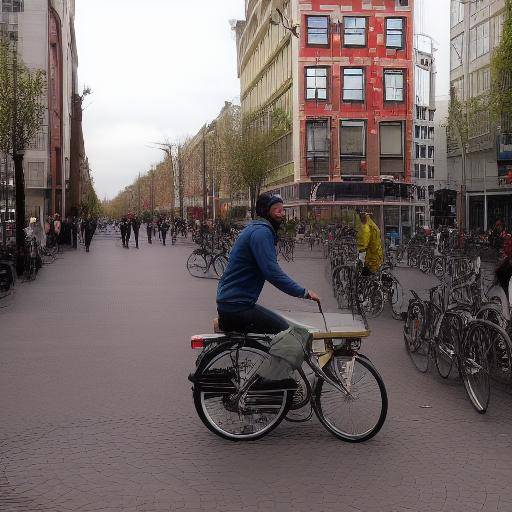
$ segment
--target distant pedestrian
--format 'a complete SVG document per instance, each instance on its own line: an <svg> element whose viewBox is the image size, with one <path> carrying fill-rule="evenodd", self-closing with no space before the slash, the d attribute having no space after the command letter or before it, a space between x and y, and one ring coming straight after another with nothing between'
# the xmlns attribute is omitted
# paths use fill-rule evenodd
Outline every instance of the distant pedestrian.
<svg viewBox="0 0 512 512"><path fill-rule="evenodd" d="M57 244L60 245L62 241L61 240L62 223L61 221L60 214L56 213L55 212L53 223L55 238Z"/></svg>
<svg viewBox="0 0 512 512"><path fill-rule="evenodd" d="M85 233L85 248L86 252L89 252L90 245L96 229L97 225L96 220L91 218L88 216L86 221L85 224L84 235Z"/></svg>
<svg viewBox="0 0 512 512"><path fill-rule="evenodd" d="M83 244L85 241L85 227L86 221L85 217L82 217L80 220L80 242Z"/></svg>
<svg viewBox="0 0 512 512"><path fill-rule="evenodd" d="M160 230L162 242L165 247L166 243L166 238L170 225L166 218L160 220L159 227Z"/></svg>
<svg viewBox="0 0 512 512"><path fill-rule="evenodd" d="M151 221L147 221L146 225L146 229L148 242L150 244L152 244L152 234L153 228L152 223Z"/></svg>
<svg viewBox="0 0 512 512"><path fill-rule="evenodd" d="M120 221L119 225L123 248L126 247L126 235L127 231L128 219L124 216L123 216Z"/></svg>
<svg viewBox="0 0 512 512"><path fill-rule="evenodd" d="M141 222L138 216L134 216L131 221L131 226L133 230L136 246L137 250L139 247L138 243L139 235L139 231Z"/></svg>
<svg viewBox="0 0 512 512"><path fill-rule="evenodd" d="M78 228L78 220L75 215L71 220L71 231L72 247L73 249L77 249Z"/></svg>

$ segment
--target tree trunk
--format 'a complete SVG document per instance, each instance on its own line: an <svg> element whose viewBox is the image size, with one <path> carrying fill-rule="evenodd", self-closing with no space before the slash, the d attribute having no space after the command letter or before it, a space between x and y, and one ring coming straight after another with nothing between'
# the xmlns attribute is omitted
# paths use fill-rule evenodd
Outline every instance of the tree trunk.
<svg viewBox="0 0 512 512"><path fill-rule="evenodd" d="M17 255L16 266L18 275L22 274L24 270L25 235L25 231L24 230L26 222L25 213L25 188L23 166L23 155L16 154L13 158L15 173L15 192L16 214L16 239Z"/></svg>
<svg viewBox="0 0 512 512"><path fill-rule="evenodd" d="M256 200L257 196L256 195L256 191L255 187L251 187L249 190L249 197L251 208L251 218L253 221L256 217Z"/></svg>

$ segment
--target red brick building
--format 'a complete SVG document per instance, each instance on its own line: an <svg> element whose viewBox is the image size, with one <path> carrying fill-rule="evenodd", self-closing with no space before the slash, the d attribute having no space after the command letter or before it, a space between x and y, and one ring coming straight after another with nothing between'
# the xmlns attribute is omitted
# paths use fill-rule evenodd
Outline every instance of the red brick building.
<svg viewBox="0 0 512 512"><path fill-rule="evenodd" d="M302 29L299 54L299 114L302 152L300 174L301 180L361 180L374 182L384 176L391 176L398 181L408 181L410 177L414 95L413 80L413 18L412 3L405 0L344 0L340 9L340 0L313 0L299 2ZM328 141L326 145L317 144L318 140Z"/></svg>
<svg viewBox="0 0 512 512"><path fill-rule="evenodd" d="M411 182L414 93L414 0L246 0L245 20L236 22L238 69L241 82L241 113L253 115L264 128L272 125L275 112L289 116L289 131L276 141L277 164L266 187L283 195L289 216L350 220L357 205L370 210L385 232L406 238L413 232L413 206L417 201L415 187ZM284 17L276 16L278 8Z"/></svg>

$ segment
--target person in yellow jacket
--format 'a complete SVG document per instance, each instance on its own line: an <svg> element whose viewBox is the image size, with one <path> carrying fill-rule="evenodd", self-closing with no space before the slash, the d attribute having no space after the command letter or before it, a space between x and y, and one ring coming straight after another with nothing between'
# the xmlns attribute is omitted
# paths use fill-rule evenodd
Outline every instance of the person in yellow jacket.
<svg viewBox="0 0 512 512"><path fill-rule="evenodd" d="M359 216L360 222L357 228L357 247L359 252L365 254L363 275L367 275L378 272L383 263L383 250L380 230L379 228L366 212L358 210L356 212Z"/></svg>

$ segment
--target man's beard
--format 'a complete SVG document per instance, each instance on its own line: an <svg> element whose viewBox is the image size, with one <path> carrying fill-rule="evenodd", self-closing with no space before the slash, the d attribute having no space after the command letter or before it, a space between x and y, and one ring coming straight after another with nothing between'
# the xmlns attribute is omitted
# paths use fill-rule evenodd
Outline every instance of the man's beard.
<svg viewBox="0 0 512 512"><path fill-rule="evenodd" d="M276 220L272 218L269 215L268 219L276 233L277 234L281 225L283 221L281 220Z"/></svg>

